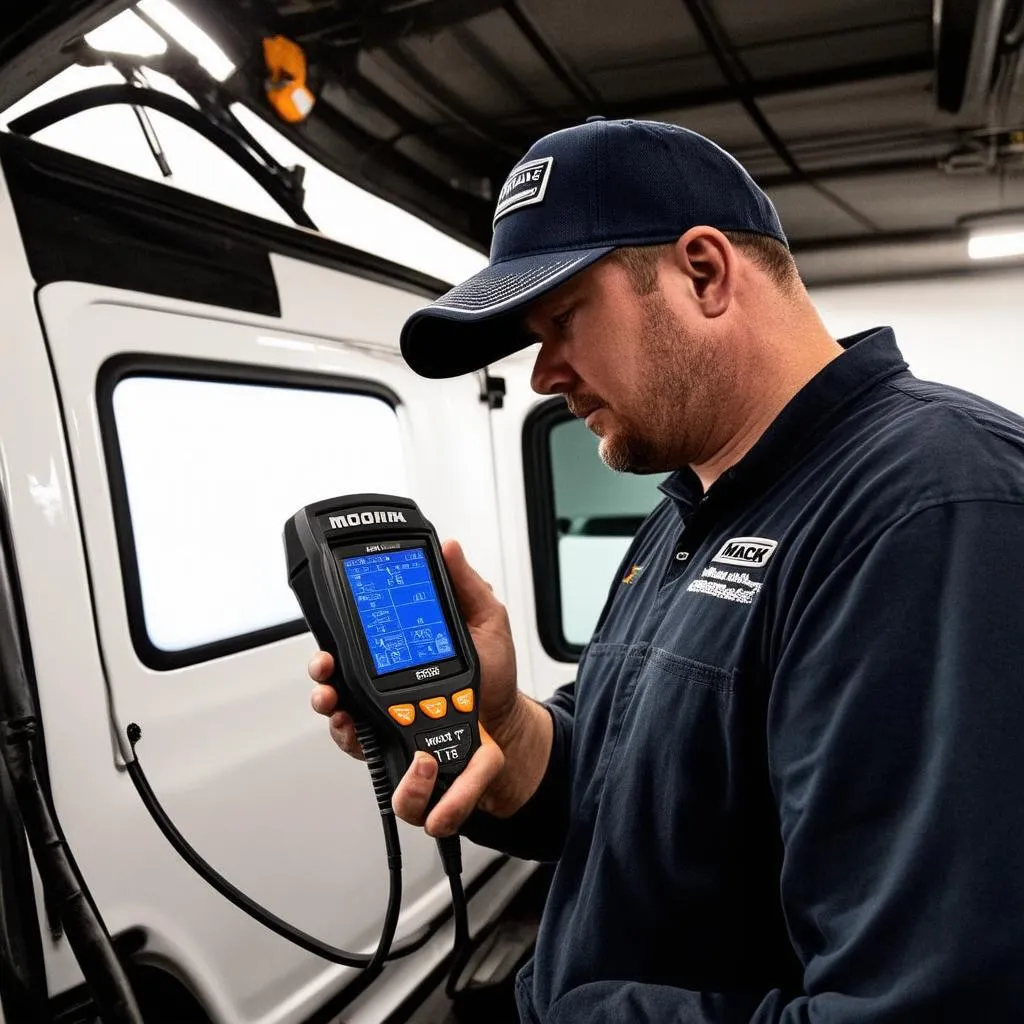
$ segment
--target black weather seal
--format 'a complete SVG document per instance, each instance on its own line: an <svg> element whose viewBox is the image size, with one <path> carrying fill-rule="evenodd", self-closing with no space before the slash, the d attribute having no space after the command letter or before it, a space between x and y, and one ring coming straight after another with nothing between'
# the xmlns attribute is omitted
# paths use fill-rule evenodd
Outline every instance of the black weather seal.
<svg viewBox="0 0 1024 1024"><path fill-rule="evenodd" d="M253 178L297 225L314 230L316 226L289 188L234 135L212 121L206 114L174 96L154 90L130 85L106 85L93 87L59 98L30 111L10 123L8 128L15 134L31 136L48 127L78 113L104 106L121 104L137 107L148 107L169 116L191 128L215 145Z"/></svg>
<svg viewBox="0 0 1024 1024"><path fill-rule="evenodd" d="M573 418L562 398L556 398L538 405L524 420L522 450L528 531L532 564L538 634L545 651L554 659L567 662L578 662L584 646L570 643L565 637L561 606L561 585L550 444L551 431L556 426Z"/></svg>

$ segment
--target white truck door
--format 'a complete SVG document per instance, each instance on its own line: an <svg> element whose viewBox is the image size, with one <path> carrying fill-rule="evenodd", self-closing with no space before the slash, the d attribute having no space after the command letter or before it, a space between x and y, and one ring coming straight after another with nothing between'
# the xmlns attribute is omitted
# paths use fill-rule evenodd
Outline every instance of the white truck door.
<svg viewBox="0 0 1024 1024"><path fill-rule="evenodd" d="M26 607L37 663L51 784L64 831L111 933L143 929L146 958L184 976L217 1021L300 1022L358 974L315 958L264 929L211 890L179 859L149 818L118 760L110 729L135 722L144 730L138 754L155 792L184 835L217 870L276 915L333 945L372 952L384 913L388 882L381 831L366 769L338 752L308 702L307 659L315 647L286 584L280 528L301 504L337 493L374 490L409 494L444 536L459 536L475 566L501 590L504 586L488 414L475 377L429 383L415 376L399 357L396 338L405 316L428 298L429 288L414 276L336 245L20 142L1 154L12 208L0 209L5 245L18 224L63 420L69 464L55 451L48 487L73 494L95 636L63 635L59 611L69 599L61 568L77 556L65 533L47 532L45 503L25 494L11 516L22 535L55 541L24 566ZM444 915L449 895L432 840L403 825L405 893L398 941ZM382 1019L448 953L450 930L417 955L390 968L346 1020ZM467 846L464 881L491 878L477 905L494 910L525 877L528 866L510 863L495 877L496 854ZM52 991L78 982L77 967L66 948L47 951ZM102 673L87 671L86 643L95 644Z"/></svg>

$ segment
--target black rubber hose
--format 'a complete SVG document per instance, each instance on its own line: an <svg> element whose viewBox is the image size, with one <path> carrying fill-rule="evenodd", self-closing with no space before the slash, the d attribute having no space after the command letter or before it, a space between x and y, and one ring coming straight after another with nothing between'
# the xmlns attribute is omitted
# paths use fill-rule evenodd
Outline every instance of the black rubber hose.
<svg viewBox="0 0 1024 1024"><path fill-rule="evenodd" d="M35 754L37 723L34 718L2 723L3 751L25 830L34 854L43 887L53 900L66 936L77 959L99 1015L104 1024L142 1024L142 1018L131 987L103 924L97 917L80 884L66 845L57 827L39 777Z"/></svg>
<svg viewBox="0 0 1024 1024"><path fill-rule="evenodd" d="M55 910L104 1024L143 1024L140 1012L130 985L103 922L81 878L41 778L40 765L40 725L34 691L31 686L16 608L16 570L7 529L6 511L0 493L0 754L4 759L24 829L35 859L47 903Z"/></svg>

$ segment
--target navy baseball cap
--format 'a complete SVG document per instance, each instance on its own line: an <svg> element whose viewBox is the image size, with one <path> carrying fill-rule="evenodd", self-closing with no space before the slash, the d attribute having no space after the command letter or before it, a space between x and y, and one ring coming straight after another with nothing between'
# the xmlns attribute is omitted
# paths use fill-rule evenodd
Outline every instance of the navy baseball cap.
<svg viewBox="0 0 1024 1024"><path fill-rule="evenodd" d="M531 344L520 321L525 306L621 246L641 246L673 242L695 225L762 234L788 244L776 212L768 198L734 157L703 136L673 124L635 120L608 120L598 117L539 139L509 174L497 198L489 266L409 317L401 333L401 351L410 368L426 378L445 378L476 370Z"/></svg>

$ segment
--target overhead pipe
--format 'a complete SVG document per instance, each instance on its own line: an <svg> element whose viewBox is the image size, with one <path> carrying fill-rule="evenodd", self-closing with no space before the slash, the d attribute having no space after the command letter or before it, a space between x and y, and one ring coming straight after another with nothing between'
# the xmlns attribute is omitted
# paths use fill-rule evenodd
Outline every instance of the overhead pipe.
<svg viewBox="0 0 1024 1024"><path fill-rule="evenodd" d="M933 19L935 31L936 61L936 101L940 109L958 115L962 121L985 122L1003 40L1003 26L1010 0L935 0Z"/></svg>

